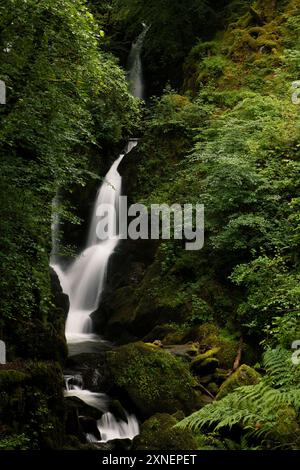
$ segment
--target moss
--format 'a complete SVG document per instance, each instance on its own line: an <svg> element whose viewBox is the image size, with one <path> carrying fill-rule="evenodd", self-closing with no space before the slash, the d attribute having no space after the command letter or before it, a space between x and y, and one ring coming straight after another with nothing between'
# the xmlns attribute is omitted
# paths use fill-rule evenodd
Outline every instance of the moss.
<svg viewBox="0 0 300 470"><path fill-rule="evenodd" d="M173 357L170 353L152 345L139 342L120 347L117 351L107 352L108 366L116 384L126 391L132 401L143 415L149 416L156 412L175 412L179 409L189 412L195 407L197 407L197 393L193 388L196 384L186 365L179 359Z"/></svg>
<svg viewBox="0 0 300 470"><path fill-rule="evenodd" d="M196 437L197 447L198 450L226 450L226 448L225 444L221 441L219 436L215 436L211 434L206 435L198 433Z"/></svg>
<svg viewBox="0 0 300 470"><path fill-rule="evenodd" d="M235 390L236 388L247 385L254 385L259 382L261 377L259 373L252 368L244 364L243 364L222 384L216 398L220 399Z"/></svg>
<svg viewBox="0 0 300 470"><path fill-rule="evenodd" d="M274 444L279 444L283 449L286 443L289 449L292 441L293 443L293 449L299 449L300 441L300 428L298 420L296 411L290 406L283 406L279 413L273 428L268 435L268 439L270 447L274 448Z"/></svg>
<svg viewBox="0 0 300 470"><path fill-rule="evenodd" d="M4 438L0 438L0 450L29 450L30 448L30 440L25 434L22 434L18 435L11 435L7 436Z"/></svg>
<svg viewBox="0 0 300 470"><path fill-rule="evenodd" d="M202 354L197 355L195 359L192 360L191 365L191 370L196 373L200 375L204 375L212 373L215 371L219 364L219 360L214 357L215 355L219 350L219 348L214 348Z"/></svg>
<svg viewBox="0 0 300 470"><path fill-rule="evenodd" d="M199 352L204 353L214 350L214 356L218 359L220 367L226 369L226 368L231 369L237 354L239 346L239 340L234 337L224 330L221 330L217 325L210 323L205 323L193 329L188 333L185 339L192 339L199 343Z"/></svg>
<svg viewBox="0 0 300 470"><path fill-rule="evenodd" d="M216 395L219 389L218 385L214 382L212 382L208 384L207 388L209 392L213 395Z"/></svg>
<svg viewBox="0 0 300 470"><path fill-rule="evenodd" d="M186 429L186 430L175 428L177 421L174 417L167 414L156 414L142 424L140 435L134 439L133 446L134 450L197 450L197 443L191 431Z"/></svg>
<svg viewBox="0 0 300 470"><path fill-rule="evenodd" d="M0 370L0 389L2 390L7 389L11 387L15 387L16 385L20 385L28 379L29 375L23 372L16 370Z"/></svg>

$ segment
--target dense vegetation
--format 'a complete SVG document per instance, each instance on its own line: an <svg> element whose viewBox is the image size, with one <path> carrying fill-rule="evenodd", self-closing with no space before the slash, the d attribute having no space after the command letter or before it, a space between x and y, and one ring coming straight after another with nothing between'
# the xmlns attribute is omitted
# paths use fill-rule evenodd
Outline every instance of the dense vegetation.
<svg viewBox="0 0 300 470"><path fill-rule="evenodd" d="M123 73L114 59L101 51L100 32L92 16L81 1L52 0L40 2L36 0L20 1L11 0L0 3L0 77L6 82L8 99L6 105L1 107L1 161L0 205L1 231L1 314L0 325L1 339L5 340L10 360L21 359L56 360L62 362L66 353L64 336L64 312L55 307L51 291L49 269L49 256L51 249L51 215L52 201L59 187L67 188L74 183L83 187L88 176L89 161L107 145L114 145L130 131L137 109L133 99L128 92ZM8 425L12 432L22 435L29 423L20 421L16 425L14 415L2 424ZM32 447L41 445L39 434L31 442ZM34 415L34 405L32 405L33 420L39 421L38 412ZM52 403L46 403L42 412L47 414L47 406L51 408ZM43 400L47 402L48 398L37 396L36 401ZM0 408L8 406L3 398ZM58 374L56 379L61 387L61 378ZM69 208L60 207L63 214ZM26 364L20 364L21 369L26 368ZM43 434L41 428L35 433ZM63 442L57 438L59 446Z"/></svg>
<svg viewBox="0 0 300 470"><path fill-rule="evenodd" d="M54 301L48 266L51 247L51 212L53 199L62 186L65 191L65 203L56 207L68 228L79 224L86 198L79 201L73 195L98 184L96 178L125 139L137 131L142 139L132 158L128 157L123 169L130 200L146 203L197 203L205 205L205 246L201 251L187 252L179 242L170 241L133 247L133 254L126 245L117 256L125 258L118 280L112 282L94 319L98 329L117 341L132 342L107 355L107 366L118 393L124 393L143 421L141 434L133 443L135 449L299 449L300 419L299 366L292 363L292 343L300 339L299 200L299 105L292 103L292 83L300 78L300 5L297 0L235 1L212 2L203 0L184 2L177 0L91 0L87 3L80 0L0 1L0 79L6 81L8 100L0 109L1 128L0 133L1 301L0 335L7 343L10 364L0 369L0 448L48 448L79 444L65 435L61 375L66 354L63 333L65 313ZM141 124L139 104L129 95L124 74L117 62L125 66L132 40L140 33L142 21L151 26L145 40L143 55L149 97ZM52 382L54 390L51 396L44 385ZM22 412L17 411L16 401L23 402ZM65 234L66 241L75 241L71 234ZM49 369L49 361L56 361L55 369Z"/></svg>

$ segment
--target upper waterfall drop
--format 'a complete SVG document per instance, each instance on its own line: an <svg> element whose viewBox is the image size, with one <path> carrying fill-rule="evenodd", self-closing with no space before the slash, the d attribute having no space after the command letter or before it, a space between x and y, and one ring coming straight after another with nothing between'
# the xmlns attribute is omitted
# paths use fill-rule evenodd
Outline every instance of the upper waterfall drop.
<svg viewBox="0 0 300 470"><path fill-rule="evenodd" d="M119 197L121 193L122 179L118 171L118 167L124 156L132 150L138 143L138 139L130 139L124 152L115 160L107 174L97 194L87 238L86 247L73 263L64 271L53 253L51 264L59 277L63 292L69 296L70 305L66 323L65 332L68 343L75 343L94 339L92 323L90 316L98 307L104 286L109 258L116 248L120 239L117 226L117 220L119 209ZM129 66L128 79L132 94L138 98L143 98L144 92L141 55L144 39L149 27L143 24L143 30L132 46L129 58ZM98 239L96 230L99 220L97 212L100 205L108 205L115 209L109 213L108 231L106 239ZM57 230L57 223L53 225L53 232Z"/></svg>
<svg viewBox="0 0 300 470"><path fill-rule="evenodd" d="M129 85L131 93L134 96L141 99L144 99L144 89L143 70L141 56L142 51L145 37L150 27L143 23L143 30L136 40L132 45L128 60L128 69L127 78Z"/></svg>
<svg viewBox="0 0 300 470"><path fill-rule="evenodd" d="M91 220L88 239L86 248L78 257L65 273L60 274L63 291L69 295L70 305L65 331L67 339L69 343L93 339L92 330L92 323L89 315L96 310L99 304L101 294L103 290L109 258L114 251L120 239L116 228L117 226L116 220L111 220L108 226L107 239L103 240L98 239L96 231L98 220L97 209L104 204L109 205L116 210L109 212L109 217L116 219L119 209L119 197L121 193L121 177L117 170L118 166L126 153L131 150L137 144L137 140L134 140L112 165L103 182L98 192Z"/></svg>

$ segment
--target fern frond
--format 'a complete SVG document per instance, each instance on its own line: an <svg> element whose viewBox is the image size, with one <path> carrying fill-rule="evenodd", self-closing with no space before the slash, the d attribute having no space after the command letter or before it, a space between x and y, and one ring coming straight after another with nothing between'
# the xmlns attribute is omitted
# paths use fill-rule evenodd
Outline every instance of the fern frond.
<svg viewBox="0 0 300 470"><path fill-rule="evenodd" d="M262 448L269 438L274 439L274 432L283 415L283 410L296 410L287 413L287 425L284 421L287 437L287 442L276 442L276 448L293 448L294 442L293 432L289 433L289 419L293 420L293 413L300 411L300 378L299 367L296 369L291 362L290 353L282 348L268 350L264 355L264 365L267 375L257 384L238 388L220 400L206 406L186 418L176 425L180 428L188 428L194 431L206 430L221 431L225 428L230 430L235 425L241 426L244 431L244 443L249 439L255 439L261 442ZM298 426L295 421L291 421L292 425Z"/></svg>

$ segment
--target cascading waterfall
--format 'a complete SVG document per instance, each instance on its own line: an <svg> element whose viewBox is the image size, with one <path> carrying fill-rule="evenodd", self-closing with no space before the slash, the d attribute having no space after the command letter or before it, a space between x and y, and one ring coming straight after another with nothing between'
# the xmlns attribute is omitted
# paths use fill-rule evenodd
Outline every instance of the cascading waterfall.
<svg viewBox="0 0 300 470"><path fill-rule="evenodd" d="M69 268L62 276L62 284L64 292L68 294L70 302L70 306L66 324L66 336L69 343L80 341L90 340L94 338L92 334L92 323L89 315L96 310L99 304L101 294L103 290L108 262L119 241L119 237L116 230L116 220L109 221L108 225L107 240L98 240L96 232L96 228L99 218L97 215L97 208L103 204L108 204L116 209L109 213L109 217L115 217L118 212L118 203L121 190L121 177L117 170L119 164L124 156L123 153L112 165L103 182L97 195L90 226L88 240L86 248Z"/></svg>
<svg viewBox="0 0 300 470"><path fill-rule="evenodd" d="M147 33L150 27L143 23L143 30L137 39L132 45L128 60L128 72L127 77L132 95L140 99L144 99L144 85L142 63L141 56L144 40Z"/></svg>
<svg viewBox="0 0 300 470"><path fill-rule="evenodd" d="M63 292L69 296L70 305L65 328L66 338L69 345L76 343L84 344L88 341L100 341L100 338L93 334L92 322L90 316L98 307L103 290L109 259L119 243L120 238L117 227L117 220L119 209L119 197L121 193L122 180L117 168L124 157L138 144L138 139L130 139L125 150L112 165L105 178L97 194L90 225L86 247L73 263L65 270L61 267L57 256L58 222L57 216L54 215L52 226L53 242L51 265L59 277ZM103 412L102 418L96 422L101 437L100 441L91 433L86 434L87 442L107 442L114 439L133 439L139 432L139 425L136 417L125 412L127 421L118 420L108 411L110 398L105 393L97 393L84 389L82 377L78 375L65 375L65 397L76 397ZM144 93L144 89L141 56L144 38L149 28L143 24L143 30L137 40L132 46L129 58L129 65L128 80L130 84L132 94L142 100ZM103 204L113 206L115 210L108 215L114 219L108 221L107 239L98 239L96 229L99 219L97 215L98 208ZM53 202L54 214L59 199L55 198Z"/></svg>
<svg viewBox="0 0 300 470"><path fill-rule="evenodd" d="M118 439L132 439L139 434L139 426L138 422L136 418L133 414L130 415L126 413L127 422L122 420L117 420L112 413L106 412L97 422L97 426L101 436L101 442L107 442L111 440Z"/></svg>
<svg viewBox="0 0 300 470"><path fill-rule="evenodd" d="M59 200L58 189L56 193L56 194L52 201L52 218L51 223L52 245L52 249L50 257L50 264L51 266L55 266L58 262L59 242L59 217L58 212Z"/></svg>
<svg viewBox="0 0 300 470"><path fill-rule="evenodd" d="M106 394L102 393L98 393L92 392L88 390L83 389L83 383L81 375L65 375L65 388L64 397L76 397L80 399L90 406L91 406L103 412L107 412L108 408L109 398Z"/></svg>

